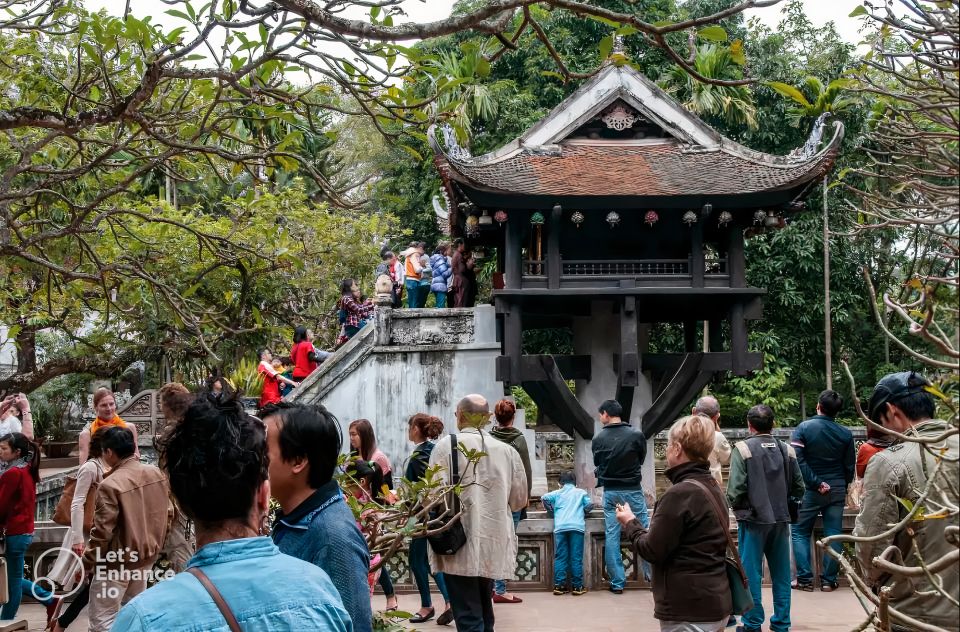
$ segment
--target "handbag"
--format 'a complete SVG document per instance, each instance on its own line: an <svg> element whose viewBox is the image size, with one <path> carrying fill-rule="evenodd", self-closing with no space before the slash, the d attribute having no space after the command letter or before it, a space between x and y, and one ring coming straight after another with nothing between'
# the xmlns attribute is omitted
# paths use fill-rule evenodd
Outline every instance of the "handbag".
<svg viewBox="0 0 960 632"><path fill-rule="evenodd" d="M791 497L790 492L790 482L791 478L789 470L790 468L789 460L787 456L784 443L780 442L780 450L784 465L784 477L786 489L786 501L790 520L790 524L794 524L798 521L800 508L802 500Z"/></svg>
<svg viewBox="0 0 960 632"><path fill-rule="evenodd" d="M52 519L54 523L66 526L71 526L71 506L74 498L77 479L77 474L66 477L62 494L55 509ZM84 532L89 532L93 525L96 501L96 493L100 482L92 481L88 490L84 506L83 528Z"/></svg>
<svg viewBox="0 0 960 632"><path fill-rule="evenodd" d="M727 551L725 557L725 570L730 590L733 609L733 614L741 615L753 608L754 604L749 588L745 571L740 560L736 546L730 534L728 513L723 510L713 493L700 481L690 479L691 482L701 488L708 497L720 522L721 527L727 538Z"/></svg>
<svg viewBox="0 0 960 632"><path fill-rule="evenodd" d="M451 492L453 496L452 506L454 515L447 520L441 532L427 536L428 542L435 553L439 555L453 555L466 544L466 534L460 515L460 498L456 492ZM457 434L451 434L451 481L454 486L460 483L459 466L459 460L457 452Z"/></svg>

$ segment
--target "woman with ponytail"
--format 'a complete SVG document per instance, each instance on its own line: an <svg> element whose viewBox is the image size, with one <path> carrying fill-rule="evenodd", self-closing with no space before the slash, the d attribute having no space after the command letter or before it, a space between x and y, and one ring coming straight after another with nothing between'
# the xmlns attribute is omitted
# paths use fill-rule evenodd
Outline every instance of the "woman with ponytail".
<svg viewBox="0 0 960 632"><path fill-rule="evenodd" d="M23 592L31 594L47 607L48 621L53 616L57 603L47 591L23 578L23 571L25 554L33 539L36 504L35 486L39 480L39 449L21 433L11 433L0 438L0 459L4 466L3 473L0 477L0 529L5 535L4 557L6 562L7 581L9 600L0 610L0 620L15 619Z"/></svg>

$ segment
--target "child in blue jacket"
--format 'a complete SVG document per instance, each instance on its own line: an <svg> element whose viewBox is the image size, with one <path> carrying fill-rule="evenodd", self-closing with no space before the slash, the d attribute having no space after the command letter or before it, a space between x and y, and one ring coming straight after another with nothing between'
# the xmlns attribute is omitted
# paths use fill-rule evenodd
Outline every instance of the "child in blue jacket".
<svg viewBox="0 0 960 632"><path fill-rule="evenodd" d="M585 514L592 509L593 505L587 493L575 486L576 480L574 472L568 471L561 474L559 481L562 488L544 495L541 499L545 507L553 513L555 550L554 565L554 595L562 595L569 592L568 573L572 584L572 594L578 596L586 593L583 583L583 560L585 521Z"/></svg>

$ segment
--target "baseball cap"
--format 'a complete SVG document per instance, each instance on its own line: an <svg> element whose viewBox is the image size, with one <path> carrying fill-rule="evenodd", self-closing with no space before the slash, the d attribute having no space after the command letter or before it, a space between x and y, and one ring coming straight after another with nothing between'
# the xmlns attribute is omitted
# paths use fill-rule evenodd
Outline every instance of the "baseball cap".
<svg viewBox="0 0 960 632"><path fill-rule="evenodd" d="M870 419L875 423L880 423L879 416L880 411L884 409L884 404L896 402L908 396L921 392L931 392L933 384L922 375L913 371L906 371L886 375L876 385L868 403L868 411Z"/></svg>

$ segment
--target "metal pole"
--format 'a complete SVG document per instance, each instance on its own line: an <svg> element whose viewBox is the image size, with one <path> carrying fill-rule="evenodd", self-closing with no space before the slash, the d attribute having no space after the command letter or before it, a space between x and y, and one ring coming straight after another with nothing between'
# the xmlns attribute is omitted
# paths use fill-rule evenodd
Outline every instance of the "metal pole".
<svg viewBox="0 0 960 632"><path fill-rule="evenodd" d="M828 213L827 186L827 177L823 178L823 226L824 268L824 300L825 354L826 388L832 390L832 338L830 292L830 253Z"/></svg>

